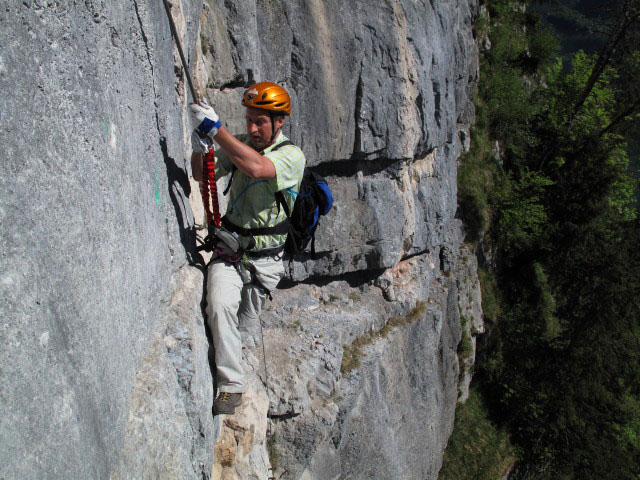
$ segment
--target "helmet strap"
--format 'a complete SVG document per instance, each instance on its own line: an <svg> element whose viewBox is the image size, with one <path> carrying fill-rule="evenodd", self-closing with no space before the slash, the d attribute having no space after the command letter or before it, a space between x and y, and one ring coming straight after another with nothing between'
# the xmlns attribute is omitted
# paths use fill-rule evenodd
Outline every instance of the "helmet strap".
<svg viewBox="0 0 640 480"><path fill-rule="evenodd" d="M272 135L270 140L269 145L272 145L275 140L276 137L280 130L281 129L275 130L274 113L271 111L269 111L270 120L271 120L272 131Z"/></svg>

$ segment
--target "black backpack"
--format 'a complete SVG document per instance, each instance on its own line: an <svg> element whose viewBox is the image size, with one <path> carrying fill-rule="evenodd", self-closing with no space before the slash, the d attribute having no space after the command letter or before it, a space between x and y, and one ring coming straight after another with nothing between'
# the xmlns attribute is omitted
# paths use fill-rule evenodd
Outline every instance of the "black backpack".
<svg viewBox="0 0 640 480"><path fill-rule="evenodd" d="M284 210L289 220L289 230L287 240L285 244L285 252L290 255L294 255L305 252L310 242L312 258L315 258L315 232L318 226L319 218L329 212L333 203L332 193L325 179L312 171L305 169L299 191L296 197L292 212L290 212L282 191L276 192L275 196L278 203Z"/></svg>

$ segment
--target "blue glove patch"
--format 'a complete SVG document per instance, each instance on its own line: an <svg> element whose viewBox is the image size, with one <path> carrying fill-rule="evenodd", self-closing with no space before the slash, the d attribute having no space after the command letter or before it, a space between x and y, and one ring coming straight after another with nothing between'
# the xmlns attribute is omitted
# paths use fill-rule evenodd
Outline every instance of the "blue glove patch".
<svg viewBox="0 0 640 480"><path fill-rule="evenodd" d="M213 122L212 120L208 118L204 118L204 119L201 123L197 128L201 133L206 135L207 134L212 130L215 128L216 130L220 128L222 123L218 120L217 122Z"/></svg>

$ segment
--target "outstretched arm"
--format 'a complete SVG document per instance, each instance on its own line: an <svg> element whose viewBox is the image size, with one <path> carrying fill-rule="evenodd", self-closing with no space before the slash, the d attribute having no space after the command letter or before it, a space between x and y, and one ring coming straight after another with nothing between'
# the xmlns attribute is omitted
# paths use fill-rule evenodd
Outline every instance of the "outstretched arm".
<svg viewBox="0 0 640 480"><path fill-rule="evenodd" d="M237 139L224 127L220 125L219 118L211 106L202 104L191 104L190 108L196 129L201 133L208 136L216 141L225 152L234 165L250 177L255 179L266 178L275 178L276 174L275 168L271 160L257 152L257 151ZM196 164L203 162L200 154L200 158L195 160ZM192 168L194 165L194 158L192 155Z"/></svg>
<svg viewBox="0 0 640 480"><path fill-rule="evenodd" d="M276 174L275 166L272 161L236 138L223 126L221 126L214 138L236 166L247 175L252 178L257 179L263 178L268 179L275 178Z"/></svg>

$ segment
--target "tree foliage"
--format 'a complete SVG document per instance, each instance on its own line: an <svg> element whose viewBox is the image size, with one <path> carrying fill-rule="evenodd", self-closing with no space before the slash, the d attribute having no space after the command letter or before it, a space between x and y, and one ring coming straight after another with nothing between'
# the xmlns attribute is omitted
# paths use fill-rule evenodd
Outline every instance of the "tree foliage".
<svg viewBox="0 0 640 480"><path fill-rule="evenodd" d="M490 288L499 304L490 310L495 322L479 377L494 414L507 427L523 455L511 478L532 479L640 479L640 223L638 219L638 171L629 157L628 142L635 139L640 108L640 53L639 49L640 0L600 2L598 14L579 19L602 32L604 40L598 54L575 53L569 60L558 57L555 37L515 0L488 0L492 49L485 56L481 70L482 125L475 131L486 136L480 143L500 142L500 159L486 149L464 159L491 180L478 190L484 200L476 206L484 220L475 226L476 238L484 238L496 253L495 284ZM465 187L470 176L461 178L461 190L473 199L474 191ZM465 222L470 217L461 201Z"/></svg>

